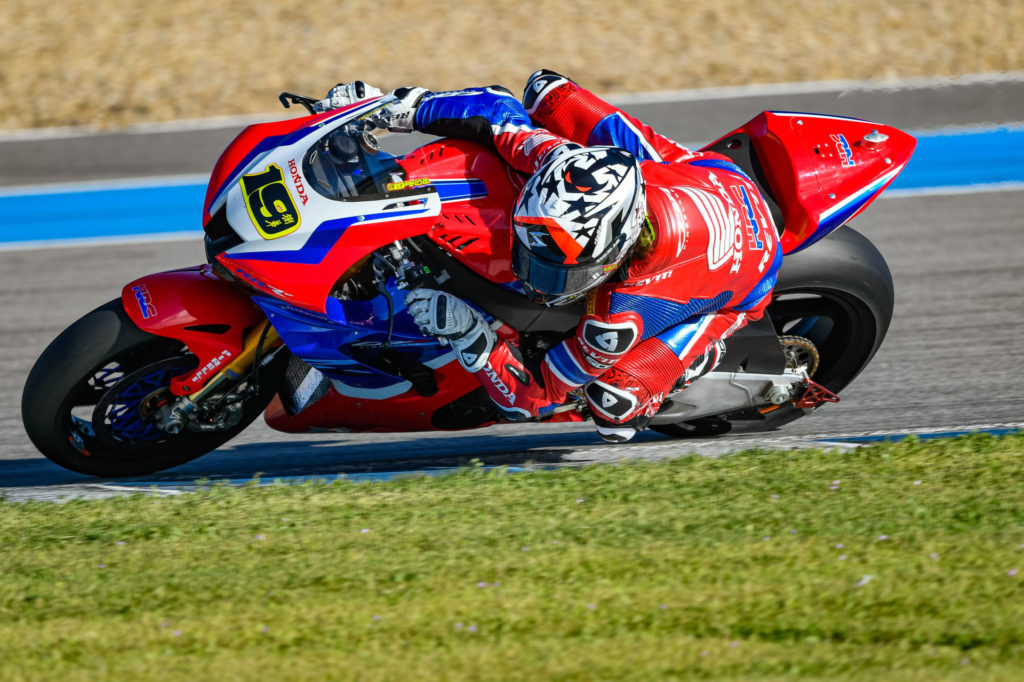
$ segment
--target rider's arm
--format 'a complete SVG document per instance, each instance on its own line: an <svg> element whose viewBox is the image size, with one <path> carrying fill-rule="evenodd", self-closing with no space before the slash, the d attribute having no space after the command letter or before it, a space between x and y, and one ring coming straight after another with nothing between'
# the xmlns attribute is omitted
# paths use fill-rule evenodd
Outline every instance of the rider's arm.
<svg viewBox="0 0 1024 682"><path fill-rule="evenodd" d="M509 165L522 172L533 173L542 165L552 151L569 143L565 138L534 126L522 105L507 89L496 86L482 88L471 88L457 91L428 93L417 103L415 118L415 129L428 134L467 139L495 149Z"/></svg>
<svg viewBox="0 0 1024 682"><path fill-rule="evenodd" d="M640 160L652 160L658 162L685 162L702 156L702 152L695 152L660 134L645 124L571 81L563 79L561 83L543 95L531 108L533 122L556 134L585 146L602 145L617 146L628 150Z"/></svg>

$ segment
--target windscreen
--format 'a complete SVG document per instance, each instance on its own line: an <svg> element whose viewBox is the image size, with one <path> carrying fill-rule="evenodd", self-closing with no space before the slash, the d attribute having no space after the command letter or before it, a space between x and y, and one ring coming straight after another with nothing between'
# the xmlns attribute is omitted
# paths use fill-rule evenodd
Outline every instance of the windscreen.
<svg viewBox="0 0 1024 682"><path fill-rule="evenodd" d="M403 169L397 164L394 157L384 152L370 153L363 145L361 128L356 121L334 131L317 141L306 154L303 160L303 173L317 193L333 200L350 200L376 197L385 194L385 184L403 181L405 174Z"/></svg>

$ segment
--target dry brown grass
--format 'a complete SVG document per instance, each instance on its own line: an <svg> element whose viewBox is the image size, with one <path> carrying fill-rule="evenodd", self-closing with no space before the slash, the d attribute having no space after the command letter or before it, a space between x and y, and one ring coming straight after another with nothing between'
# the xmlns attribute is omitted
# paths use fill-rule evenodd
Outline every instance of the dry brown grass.
<svg viewBox="0 0 1024 682"><path fill-rule="evenodd" d="M789 0L762 3L739 0L542 1L425 3L408 0L307 0L301 3L241 0L69 0L47 3L36 0L5 0L0 7L0 128L87 124L113 127L143 121L272 111L277 93L284 89L320 95L337 81L361 78L386 88L415 83L434 89L503 82L517 89L529 73L542 66L564 71L592 89L603 92L808 80L910 77L1024 69L1024 2L1017 0L863 0L856 2Z"/></svg>

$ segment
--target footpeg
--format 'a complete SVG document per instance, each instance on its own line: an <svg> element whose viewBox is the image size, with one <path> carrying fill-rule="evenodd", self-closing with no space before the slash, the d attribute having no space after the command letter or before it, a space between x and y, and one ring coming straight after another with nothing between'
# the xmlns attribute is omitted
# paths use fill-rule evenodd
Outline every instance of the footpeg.
<svg viewBox="0 0 1024 682"><path fill-rule="evenodd" d="M823 386L810 379L805 379L803 382L804 391L799 398L793 401L794 406L799 409L813 409L826 402L834 403L839 402L840 398L835 394Z"/></svg>

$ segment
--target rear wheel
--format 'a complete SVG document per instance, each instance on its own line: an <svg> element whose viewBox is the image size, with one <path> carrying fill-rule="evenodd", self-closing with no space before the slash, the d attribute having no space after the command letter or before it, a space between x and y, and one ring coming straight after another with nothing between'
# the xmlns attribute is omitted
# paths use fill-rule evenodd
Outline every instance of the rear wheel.
<svg viewBox="0 0 1024 682"><path fill-rule="evenodd" d="M868 239L850 227L842 227L810 248L785 256L768 314L779 337L794 337L783 348L798 357L806 348L804 340L809 341L818 354L814 380L836 394L846 387L867 365L879 348L889 327L894 305L894 289L889 269L882 255ZM770 430L801 417L807 412L788 403L765 414L763 420L702 419L676 424L651 425L653 430L675 437L707 436L725 432L740 423L752 430Z"/></svg>
<svg viewBox="0 0 1024 682"><path fill-rule="evenodd" d="M22 397L22 417L27 434L43 455L61 466L82 473L100 476L121 476L147 474L184 463L214 449L238 434L260 414L276 392L282 363L276 359L260 372L258 385L224 429L205 431L184 430L172 434L159 427L158 412L176 398L169 391L170 380L196 367L197 359L180 342L146 333L131 322L118 298L86 315L63 332L45 350L30 373Z"/></svg>

